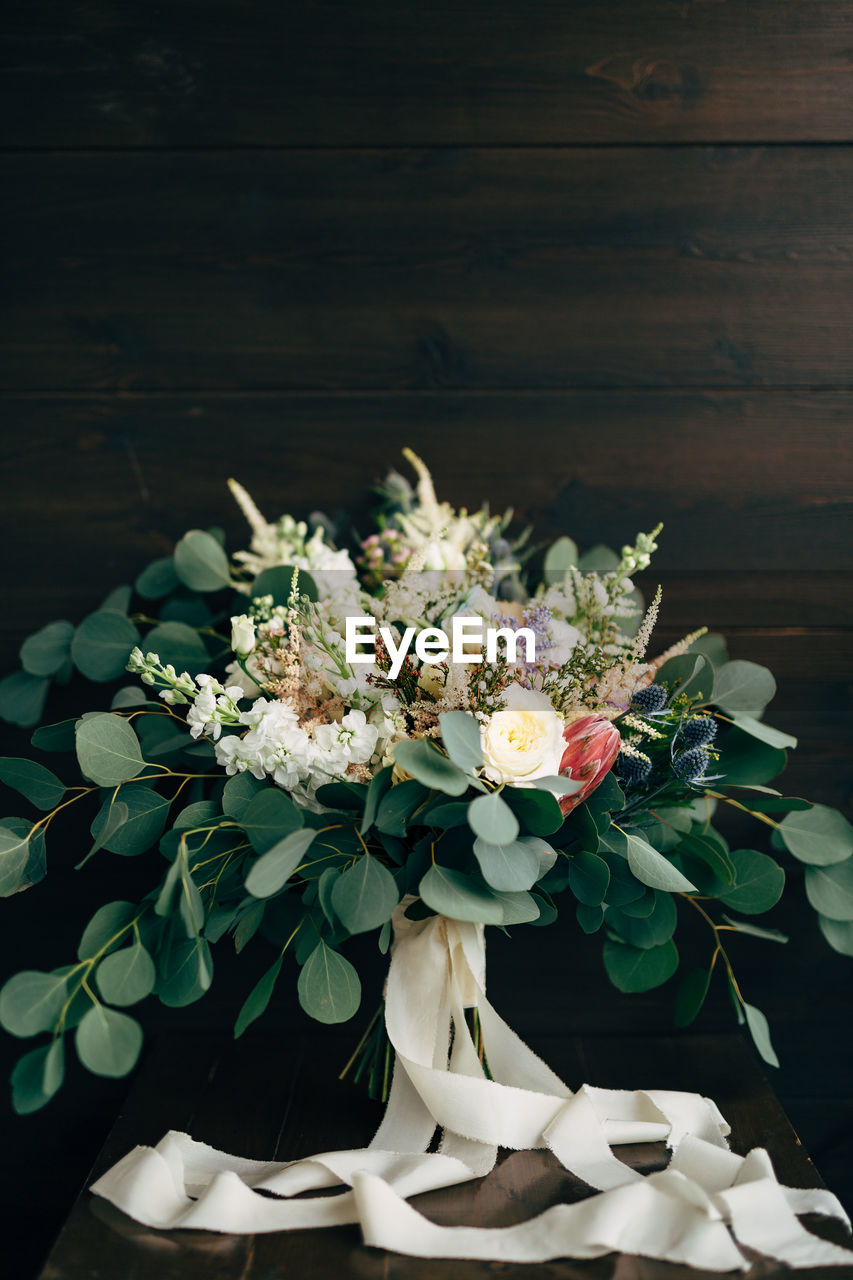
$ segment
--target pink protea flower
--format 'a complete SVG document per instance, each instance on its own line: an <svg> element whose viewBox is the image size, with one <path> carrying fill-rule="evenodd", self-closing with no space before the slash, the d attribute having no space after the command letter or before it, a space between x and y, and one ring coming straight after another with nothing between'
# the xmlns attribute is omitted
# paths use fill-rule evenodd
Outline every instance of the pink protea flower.
<svg viewBox="0 0 853 1280"><path fill-rule="evenodd" d="M618 729L605 717L599 714L591 714L572 723L564 730L563 737L566 744L561 760L559 772L583 783L580 790L571 795L562 797L559 802L564 816L586 800L600 784L610 769L619 751L621 741Z"/></svg>

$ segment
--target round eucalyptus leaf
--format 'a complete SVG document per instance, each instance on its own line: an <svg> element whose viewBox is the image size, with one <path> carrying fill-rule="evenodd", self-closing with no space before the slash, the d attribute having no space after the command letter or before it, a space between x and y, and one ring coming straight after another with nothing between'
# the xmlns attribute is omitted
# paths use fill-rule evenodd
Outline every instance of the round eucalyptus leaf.
<svg viewBox="0 0 853 1280"><path fill-rule="evenodd" d="M65 974L26 970L19 973L10 978L0 991L0 1024L13 1035L20 1037L28 1037L54 1028L67 997Z"/></svg>
<svg viewBox="0 0 853 1280"><path fill-rule="evenodd" d="M615 908L607 911L608 928L612 927L624 941L635 947L646 949L666 943L673 935L677 922L677 911L675 903L670 894L655 889L652 912L644 917L632 916L629 912Z"/></svg>
<svg viewBox="0 0 853 1280"><path fill-rule="evenodd" d="M75 1031L75 1045L79 1059L87 1069L100 1076L116 1078L128 1074L136 1064L142 1044L142 1030L138 1022L129 1016L99 1004L92 1007L84 1016Z"/></svg>
<svg viewBox="0 0 853 1280"><path fill-rule="evenodd" d="M117 678L125 671L131 651L139 643L140 635L134 623L124 614L113 610L99 610L86 618L76 630L71 645L71 656L77 669L91 681L106 682Z"/></svg>
<svg viewBox="0 0 853 1280"><path fill-rule="evenodd" d="M753 850L734 850L730 855L730 860L734 867L735 875L734 885L715 895L728 906L744 914L760 914L774 906L781 896L785 881L785 873L770 856Z"/></svg>
<svg viewBox="0 0 853 1280"><path fill-rule="evenodd" d="M42 810L51 810L59 804L66 789L64 784L49 770L37 762L22 758L0 758L0 780L10 787L26 797L34 806Z"/></svg>
<svg viewBox="0 0 853 1280"><path fill-rule="evenodd" d="M283 955L279 955L268 971L262 976L245 1001L238 1015L234 1030L234 1039L238 1038L243 1034L247 1027L264 1013L272 996L277 979L283 963Z"/></svg>
<svg viewBox="0 0 853 1280"><path fill-rule="evenodd" d="M292 590L294 566L277 565L264 570L257 576L251 586L251 596L255 598L271 595L275 605L283 605L288 602ZM298 594L306 596L313 601L318 600L318 592L314 580L308 572L299 568L296 589Z"/></svg>
<svg viewBox="0 0 853 1280"><path fill-rule="evenodd" d="M848 922L853 921L853 858L843 862L823 867L808 866L805 874L806 892L810 903L817 912L831 920Z"/></svg>
<svg viewBox="0 0 853 1280"><path fill-rule="evenodd" d="M268 788L268 784L255 778L250 772L243 772L229 778L225 784L222 795L221 805L224 815L240 821L250 802L258 793Z"/></svg>
<svg viewBox="0 0 853 1280"><path fill-rule="evenodd" d="M423 739L404 740L396 744L394 750L394 758L397 764L423 785L451 796L462 796L470 784L469 778L449 757L442 754L430 741Z"/></svg>
<svg viewBox="0 0 853 1280"><path fill-rule="evenodd" d="M156 980L156 967L146 948L137 942L104 957L96 969L96 980L103 998L111 1004L124 1006L133 1004L143 999L153 991Z"/></svg>
<svg viewBox="0 0 853 1280"><path fill-rule="evenodd" d="M239 822L257 853L264 853L280 841L303 826L304 820L302 813L288 796L276 789L266 787L248 803Z"/></svg>
<svg viewBox="0 0 853 1280"><path fill-rule="evenodd" d="M127 807L127 818L102 842L102 846L111 852L126 856L135 856L145 852L156 844L163 832L172 801L170 797L163 796L150 787L139 783L132 783L122 787L120 794L122 803ZM112 803L112 793L109 794L92 823L91 834L97 841L102 838Z"/></svg>
<svg viewBox="0 0 853 1280"><path fill-rule="evenodd" d="M853 921L841 921L831 919L823 915L818 915L818 921L820 929L825 939L834 950L841 954L853 957Z"/></svg>
<svg viewBox="0 0 853 1280"><path fill-rule="evenodd" d="M591 906L598 906L604 901L610 881L610 870L606 862L595 854L584 851L579 851L571 856L568 873L570 888L580 903Z"/></svg>
<svg viewBox="0 0 853 1280"><path fill-rule="evenodd" d="M170 594L179 584L179 579L175 569L173 557L169 556L155 560L144 569L136 579L135 586L137 593L146 599L158 599Z"/></svg>
<svg viewBox="0 0 853 1280"><path fill-rule="evenodd" d="M644 992L663 984L677 970L679 959L675 943L670 940L659 946L641 949L608 938L604 944L604 962L606 971L612 983L622 992Z"/></svg>
<svg viewBox="0 0 853 1280"><path fill-rule="evenodd" d="M853 827L838 810L818 804L807 810L790 812L779 825L778 832L789 852L803 862L820 866L833 865L844 861L853 855Z"/></svg>
<svg viewBox="0 0 853 1280"><path fill-rule="evenodd" d="M510 892L530 890L540 876L540 861L536 847L517 840L504 845L490 843L479 837L474 840L473 850L484 879L493 889Z"/></svg>
<svg viewBox="0 0 853 1280"><path fill-rule="evenodd" d="M184 535L175 548L173 561L176 574L183 583L194 591L204 592L217 591L229 585L230 571L227 557L220 543L209 533L196 529Z"/></svg>
<svg viewBox="0 0 853 1280"><path fill-rule="evenodd" d="M246 887L249 893L258 898L270 897L281 889L300 864L317 835L317 830L310 828L299 828L278 841L270 848L254 863L246 879Z"/></svg>
<svg viewBox="0 0 853 1280"><path fill-rule="evenodd" d="M364 854L335 880L331 893L332 905L341 922L350 934L356 934L379 927L389 920L399 900L399 893L396 882L388 869L374 857Z"/></svg>
<svg viewBox="0 0 853 1280"><path fill-rule="evenodd" d="M297 986L298 998L303 1009L314 1019L325 1024L334 1024L346 1021L354 1015L359 1006L361 998L361 985L357 972L349 961L332 949L321 938L301 969Z"/></svg>
<svg viewBox="0 0 853 1280"><path fill-rule="evenodd" d="M691 892L696 888L678 869L644 839L630 830L626 833L627 841L626 850L629 867L635 878L650 887L668 892Z"/></svg>
<svg viewBox="0 0 853 1280"><path fill-rule="evenodd" d="M420 881L419 893L424 902L436 912L449 918L491 924L503 924L503 907L493 892L473 878L453 869L434 864Z"/></svg>
<svg viewBox="0 0 853 1280"><path fill-rule="evenodd" d="M15 893L22 887L30 854L30 843L29 829L16 829L19 824L12 825L12 820L7 819L0 826L0 897L8 897Z"/></svg>
<svg viewBox="0 0 853 1280"><path fill-rule="evenodd" d="M562 584L569 570L578 566L579 554L577 546L571 538L564 536L557 539L548 549L545 555L543 570L543 582L554 584Z"/></svg>
<svg viewBox="0 0 853 1280"><path fill-rule="evenodd" d="M26 1054L17 1062L11 1076L13 1110L20 1115L31 1114L46 1105L61 1086L64 1076L64 1050L61 1036L49 1045L41 1047Z"/></svg>
<svg viewBox="0 0 853 1280"><path fill-rule="evenodd" d="M119 900L105 904L92 917L85 929L78 946L78 959L83 960L90 959L106 949L112 950L127 940L129 929L140 908L131 902Z"/></svg>
<svg viewBox="0 0 853 1280"><path fill-rule="evenodd" d="M41 718L51 679L44 677L36 677L24 671L16 671L0 680L0 718L8 722L24 728L30 728L36 726Z"/></svg>
<svg viewBox="0 0 853 1280"><path fill-rule="evenodd" d="M765 667L750 661L734 660L727 663L716 672L712 701L731 716L740 714L760 720L765 708L776 694L776 682L771 672Z"/></svg>
<svg viewBox="0 0 853 1280"><path fill-rule="evenodd" d="M676 1000L675 1022L678 1027L685 1027L693 1022L703 1006L709 988L711 975L707 969L694 969L682 979L679 987Z"/></svg>
<svg viewBox="0 0 853 1280"><path fill-rule="evenodd" d="M123 717L110 713L99 713L79 721L76 732L76 749L81 772L98 785L114 787L137 776L145 767L138 739L131 726Z"/></svg>
<svg viewBox="0 0 853 1280"><path fill-rule="evenodd" d="M514 842L519 833L519 822L509 806L496 791L476 798L469 804L468 815L469 824L477 837L493 845L508 844Z"/></svg>
<svg viewBox="0 0 853 1280"><path fill-rule="evenodd" d="M38 677L54 676L69 660L74 627L70 622L62 620L50 623L26 639L21 647L20 658L25 672Z"/></svg>
<svg viewBox="0 0 853 1280"><path fill-rule="evenodd" d="M162 971L158 982L157 993L162 1003L170 1007L183 1007L201 998L210 987L213 975L213 961L209 944L203 938L193 938L174 943L169 947L168 954L162 959Z"/></svg>
<svg viewBox="0 0 853 1280"><path fill-rule="evenodd" d="M780 1064L771 1041L767 1018L761 1010L743 1001L743 1009L748 1029L762 1059L770 1065L778 1068Z"/></svg>
<svg viewBox="0 0 853 1280"><path fill-rule="evenodd" d="M442 740L450 758L460 769L468 772L483 765L480 730L479 724L473 716L461 711L450 711L439 715Z"/></svg>

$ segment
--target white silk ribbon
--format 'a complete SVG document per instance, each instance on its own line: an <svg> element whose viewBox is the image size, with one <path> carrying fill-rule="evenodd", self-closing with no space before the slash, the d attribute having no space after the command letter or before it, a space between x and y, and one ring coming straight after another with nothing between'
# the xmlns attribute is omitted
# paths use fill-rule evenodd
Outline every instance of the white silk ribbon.
<svg viewBox="0 0 853 1280"><path fill-rule="evenodd" d="M385 994L386 1029L397 1058L384 1119L367 1149L323 1153L291 1162L261 1162L223 1154L180 1133L169 1132L155 1148L138 1146L94 1183L91 1190L150 1228L254 1233L358 1223L367 1245L414 1256L545 1263L560 1256L584 1259L619 1251L715 1271L746 1270L750 1265L740 1245L796 1268L853 1264L853 1253L805 1231L796 1214L817 1213L849 1222L839 1201L826 1190L785 1188L777 1182L767 1153L758 1148L742 1159L727 1148L728 1125L712 1101L696 1094L665 1091L571 1090L502 1020L486 998L484 926L437 917L415 923L399 909L394 918L395 938ZM501 1228L445 1227L432 1223L407 1202L414 1195L483 1177L494 1167L499 1147L522 1149L549 1148L565 1168L598 1192L576 1203L555 1205L525 1223ZM617 1144L665 1140L673 1154L666 1170L644 1175L628 1167L611 1150ZM487 1078L464 1018L467 1006L478 1010L491 1078ZM294 1199L301 1191L346 1187L338 1196ZM438 1151L428 1151L437 1127L442 1133Z"/></svg>

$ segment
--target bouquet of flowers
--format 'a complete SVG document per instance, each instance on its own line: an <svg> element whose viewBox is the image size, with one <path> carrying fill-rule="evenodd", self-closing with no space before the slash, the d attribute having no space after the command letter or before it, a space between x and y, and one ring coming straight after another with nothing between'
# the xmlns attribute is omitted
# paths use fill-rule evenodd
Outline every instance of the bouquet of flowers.
<svg viewBox="0 0 853 1280"><path fill-rule="evenodd" d="M267 1009L277 983L293 971L304 1012L325 1024L350 1020L361 1006L361 980L346 952L350 937L375 930L381 953L392 945L392 925L435 917L482 926L550 925L561 912L587 934L599 933L607 976L621 992L645 991L666 982L678 970L677 923L708 930L708 964L681 978L676 1018L684 1026L696 1016L718 971L763 1058L776 1063L765 1017L741 991L724 943L731 930L777 944L786 938L753 922L783 894L784 871L766 851L730 847L712 823L717 806L733 805L772 831L771 844L806 863L806 892L830 947L853 955L853 829L839 812L772 789L796 740L762 720L776 687L770 671L752 662L727 660L722 638L698 631L663 653L648 657L661 591L644 610L631 578L648 567L659 528L616 554L600 546L582 555L566 536L545 550L511 533L511 514L457 511L437 499L427 467L408 450L417 485L392 472L383 485L376 533L344 541L325 516L267 522L238 483L230 486L251 527L250 547L228 558L218 530L194 530L78 625L55 621L25 640L20 670L0 682L0 715L21 726L39 725L51 681L67 682L74 672L103 685L133 673L105 705L34 730L32 747L61 759L56 771L33 758L0 759L0 778L43 814L0 820L0 893L8 897L44 877L49 836L70 805L90 805L92 845L79 862L112 855L149 859L151 890L141 901L99 902L68 965L49 972L30 969L8 979L0 994L0 1024L17 1037L49 1037L19 1061L12 1078L14 1107L24 1113L43 1106L62 1085L65 1033L88 1070L119 1077L134 1068L143 1038L139 1023L124 1010L153 994L173 1008L201 999L211 985L215 945L270 947L271 965L245 1000L234 1030L238 1036ZM375 1016L352 1061L375 1093L386 1094L393 1060L382 1016ZM473 1027L481 1058L490 1051Z"/></svg>

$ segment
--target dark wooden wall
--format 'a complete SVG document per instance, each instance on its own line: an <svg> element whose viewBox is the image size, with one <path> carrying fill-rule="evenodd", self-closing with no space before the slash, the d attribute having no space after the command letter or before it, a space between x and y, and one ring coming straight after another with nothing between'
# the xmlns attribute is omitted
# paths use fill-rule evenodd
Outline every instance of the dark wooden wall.
<svg viewBox="0 0 853 1280"><path fill-rule="evenodd" d="M58 615L77 620L187 528L219 519L237 546L243 531L223 484L237 475L268 513L352 506L408 442L432 464L441 493L458 504L511 504L541 532L620 545L638 529L666 521L655 575L664 585L663 640L703 623L728 632L732 655L767 662L781 682L771 721L801 736L788 787L830 804L850 803L851 645L850 546L853 269L853 6L840 0L526 0L447 4L183 0L145 7L115 0L43 0L4 15L0 59L0 186L4 218L0 354L3 586L0 659L7 670L24 634ZM850 1026L851 963L828 953L803 907L798 880L777 921L796 935L784 954L741 945L750 997L770 1014L784 1066L775 1083L827 1176L841 1188L853 1129ZM524 1033L543 1035L552 1019L583 1029L667 1028L672 993L620 998L602 982L598 947L556 930L495 945L491 991ZM75 1078L47 1118L7 1122L9 1150L33 1142L48 1165L40 1180L12 1179L17 1222L36 1223L29 1203L41 1184L56 1220L124 1089ZM81 898L122 896L123 884L107 858L81 887L71 838L43 887L0 907L2 971L70 956ZM226 968L212 999L182 1021L225 1020L249 982ZM548 1003L528 999L528 983L548 965L555 976ZM716 1003L704 1025L726 1025L727 1009ZM6 752L20 751L22 737L4 734Z"/></svg>

